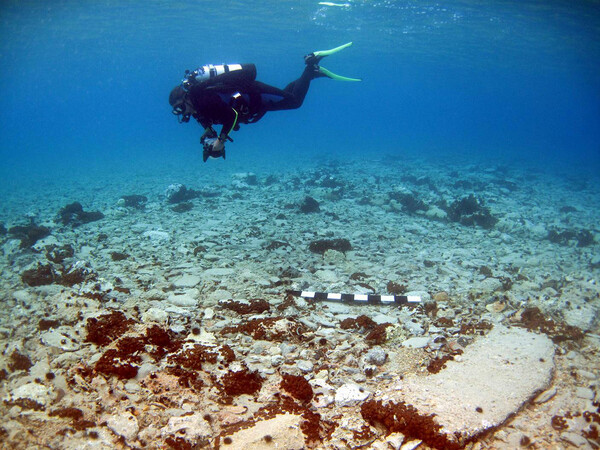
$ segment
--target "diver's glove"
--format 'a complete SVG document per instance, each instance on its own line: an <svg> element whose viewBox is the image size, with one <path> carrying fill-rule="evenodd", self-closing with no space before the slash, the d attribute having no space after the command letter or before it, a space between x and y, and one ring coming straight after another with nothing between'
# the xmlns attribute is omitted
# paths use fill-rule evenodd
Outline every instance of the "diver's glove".
<svg viewBox="0 0 600 450"><path fill-rule="evenodd" d="M209 138L215 138L218 136L215 130L210 126L206 128L204 132L200 138L200 142L204 145L205 140Z"/></svg>

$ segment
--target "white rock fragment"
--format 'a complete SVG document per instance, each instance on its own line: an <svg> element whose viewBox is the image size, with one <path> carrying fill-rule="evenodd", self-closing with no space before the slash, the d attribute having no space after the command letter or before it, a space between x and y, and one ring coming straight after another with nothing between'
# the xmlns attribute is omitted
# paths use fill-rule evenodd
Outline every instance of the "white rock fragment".
<svg viewBox="0 0 600 450"><path fill-rule="evenodd" d="M76 340L72 338L68 335L58 330L54 329L46 332L41 335L40 339L43 344L49 346L59 348L64 351L74 351L78 350L81 346Z"/></svg>
<svg viewBox="0 0 600 450"><path fill-rule="evenodd" d="M578 376L590 380L594 380L598 377L593 373L582 369L578 369L577 372Z"/></svg>
<svg viewBox="0 0 600 450"><path fill-rule="evenodd" d="M400 447L400 450L413 450L420 446L422 442L422 440L412 440L404 444Z"/></svg>
<svg viewBox="0 0 600 450"><path fill-rule="evenodd" d="M34 297L30 291L26 290L17 290L12 293L14 299L25 304L30 304L33 300L34 302Z"/></svg>
<svg viewBox="0 0 600 450"><path fill-rule="evenodd" d="M377 366L381 366L386 363L387 357L387 353L380 347L373 347L366 354L364 359L367 364L372 364Z"/></svg>
<svg viewBox="0 0 600 450"><path fill-rule="evenodd" d="M324 309L329 312L333 314L350 314L351 312L349 305L342 303L338 303L331 302L324 304Z"/></svg>
<svg viewBox="0 0 600 450"><path fill-rule="evenodd" d="M165 310L155 307L151 307L141 315L142 322L146 323L150 323L154 322L157 323L166 324L169 318L169 314Z"/></svg>
<svg viewBox="0 0 600 450"><path fill-rule="evenodd" d="M139 367L138 372L135 378L137 380L141 380L143 379L150 374L159 370L159 367L149 362L145 362Z"/></svg>
<svg viewBox="0 0 600 450"><path fill-rule="evenodd" d="M420 323L413 322L410 320L403 323L404 328L411 334L415 336L421 336L425 331L423 327Z"/></svg>
<svg viewBox="0 0 600 450"><path fill-rule="evenodd" d="M272 357L271 355L270 362L272 367L277 367L281 365L285 360L283 356L281 355L273 355Z"/></svg>
<svg viewBox="0 0 600 450"><path fill-rule="evenodd" d="M570 432L565 432L560 434L560 439L576 447L586 447L587 449L588 442L584 437L576 433Z"/></svg>
<svg viewBox="0 0 600 450"><path fill-rule="evenodd" d="M187 338L188 340L204 344L211 345L216 345L218 340L214 333L210 332L203 327L201 327L199 334L190 333Z"/></svg>
<svg viewBox="0 0 600 450"><path fill-rule="evenodd" d="M314 367L314 365L311 361L305 360L298 360L296 366L302 371L306 373L312 372Z"/></svg>
<svg viewBox="0 0 600 450"><path fill-rule="evenodd" d="M127 412L109 416L106 420L108 428L117 435L122 437L128 441L132 441L136 438L139 431L139 426L137 418L129 412Z"/></svg>
<svg viewBox="0 0 600 450"><path fill-rule="evenodd" d="M161 241L166 241L170 239L170 235L166 232L157 230L150 230L143 233L142 236L149 239L149 240L154 241L160 242Z"/></svg>
<svg viewBox="0 0 600 450"><path fill-rule="evenodd" d="M402 342L402 346L404 347L411 348L423 348L427 346L430 339L429 337L412 337Z"/></svg>
<svg viewBox="0 0 600 450"><path fill-rule="evenodd" d="M175 306L184 307L194 307L198 304L197 291L194 289L180 293L178 292L174 292L169 295L167 299L168 302Z"/></svg>
<svg viewBox="0 0 600 450"><path fill-rule="evenodd" d="M370 393L366 391L362 388L354 384L350 383L346 383L336 390L335 398L335 402L337 406L354 406L361 402L365 400L369 397Z"/></svg>
<svg viewBox="0 0 600 450"><path fill-rule="evenodd" d="M5 403L15 403L36 409L40 408L44 408L49 405L53 397L53 392L51 387L32 382L20 386L7 394L3 399Z"/></svg>
<svg viewBox="0 0 600 450"><path fill-rule="evenodd" d="M328 270L318 270L314 273L319 279L325 282L334 282L338 281L338 277L336 273L334 271Z"/></svg>
<svg viewBox="0 0 600 450"><path fill-rule="evenodd" d="M218 289L213 292L210 292L207 296L205 300L210 303L216 303L222 300L227 300L232 299L233 295L232 293L226 290L222 289Z"/></svg>
<svg viewBox="0 0 600 450"><path fill-rule="evenodd" d="M202 279L196 275L187 274L180 277L173 282L173 285L178 288L192 288L199 284Z"/></svg>
<svg viewBox="0 0 600 450"><path fill-rule="evenodd" d="M230 268L211 268L203 272L203 276L210 278L219 278L232 275L235 273L235 270Z"/></svg>
<svg viewBox="0 0 600 450"><path fill-rule="evenodd" d="M129 393L136 393L140 391L141 387L139 383L136 379L131 379L126 382L124 386L125 390Z"/></svg>
<svg viewBox="0 0 600 450"><path fill-rule="evenodd" d="M436 220L443 220L447 218L447 213L441 209L436 206L433 206L428 209L425 214L429 219Z"/></svg>
<svg viewBox="0 0 600 450"><path fill-rule="evenodd" d="M197 439L210 436L212 435L212 431L208 422L204 419L202 414L194 413L194 414L177 417L171 417L168 422L167 426L162 429L163 436L168 436L176 433L178 434L185 435L186 439Z"/></svg>
<svg viewBox="0 0 600 450"><path fill-rule="evenodd" d="M136 234L141 234L146 231L148 231L154 228L156 228L157 227L151 224L140 222L141 223L136 223L132 224L129 228L129 232L130 231Z"/></svg>
<svg viewBox="0 0 600 450"><path fill-rule="evenodd" d="M328 407L330 405L335 401L335 390L332 386L327 383L325 379L314 378L308 381L313 388L314 396L312 402L313 405L318 408ZM320 372L317 376L319 376Z"/></svg>
<svg viewBox="0 0 600 450"><path fill-rule="evenodd" d="M593 400L594 398L594 392L592 389L583 387L577 387L575 393L576 397L583 399Z"/></svg>
<svg viewBox="0 0 600 450"><path fill-rule="evenodd" d="M404 434L400 433L401 432L397 432L391 434L386 437L386 442L391 448L395 450L399 450L400 449L405 438Z"/></svg>
<svg viewBox="0 0 600 450"><path fill-rule="evenodd" d="M544 403L548 401L555 396L557 392L557 388L554 386L550 387L552 388L546 390L538 395L533 401L535 403L539 404Z"/></svg>
<svg viewBox="0 0 600 450"><path fill-rule="evenodd" d="M300 450L306 448L305 437L301 429L302 416L293 414L281 414L269 419L257 422L250 428L243 429L231 435L231 443L226 446L227 449L237 450L258 449L275 449ZM264 440L267 435L271 437L271 442L268 443Z"/></svg>
<svg viewBox="0 0 600 450"><path fill-rule="evenodd" d="M215 316L215 312L213 308L206 308L204 311L204 319L207 320L212 320Z"/></svg>
<svg viewBox="0 0 600 450"><path fill-rule="evenodd" d="M583 330L588 330L593 329L593 325L597 318L597 308L590 304L579 304L575 307L570 309L565 309L563 312L563 317L566 323L569 325L577 327Z"/></svg>

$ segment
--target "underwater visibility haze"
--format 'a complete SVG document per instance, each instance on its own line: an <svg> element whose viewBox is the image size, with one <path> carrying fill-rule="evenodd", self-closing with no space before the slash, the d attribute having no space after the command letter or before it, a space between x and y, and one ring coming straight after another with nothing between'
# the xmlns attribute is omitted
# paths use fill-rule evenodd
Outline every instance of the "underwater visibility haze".
<svg viewBox="0 0 600 450"><path fill-rule="evenodd" d="M476 0L263 0L259 1L153 0L0 0L0 447L17 449L376 448L464 449L600 448L600 9L600 1ZM261 82L282 88L303 74L306 54L351 44L319 62L324 69L362 82L315 78L300 109L268 112L258 123L241 125L226 145L227 158L204 161L197 122L178 123L168 99L186 72L207 64L254 63Z"/></svg>
<svg viewBox="0 0 600 450"><path fill-rule="evenodd" d="M325 66L345 75L361 77L364 81L358 85L315 80L301 110L268 114L261 122L235 133L239 141L229 147L231 159L274 153L284 158L287 153L347 155L422 154L449 155L457 152L494 157L509 155L543 164L556 160L559 164L583 161L598 166L600 134L600 70L599 7L597 1L523 1L475 2L371 1L326 2L285 0L247 3L242 1L216 2L5 1L0 8L0 91L0 153L3 169L61 166L95 161L100 165L118 164L124 158L144 165L148 159L193 161L199 147L193 125L179 126L171 115L166 99L171 88L181 80L184 70L210 63L255 62L259 80L282 88L303 70L303 54L353 41L353 47L327 60Z"/></svg>

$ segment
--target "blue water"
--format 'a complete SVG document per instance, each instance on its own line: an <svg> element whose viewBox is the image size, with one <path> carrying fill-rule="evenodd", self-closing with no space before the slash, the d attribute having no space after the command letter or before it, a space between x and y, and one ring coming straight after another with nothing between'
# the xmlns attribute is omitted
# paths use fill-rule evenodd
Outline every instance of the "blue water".
<svg viewBox="0 0 600 450"><path fill-rule="evenodd" d="M170 89L180 81L183 71L207 63L255 62L259 80L282 87L301 73L304 53L354 41L354 46L323 61L323 66L343 75L363 77L363 83L344 83L321 79L315 80L301 110L269 113L260 123L242 127L228 146L229 159L256 164L274 154L284 162L287 155L327 155L375 158L382 154L443 156L465 155L483 159L505 158L535 166L600 172L600 1L382 1L346 0L327 5L314 1L265 0L260 2L238 1L28 1L4 0L0 7L0 166L4 176L24 174L29 177L59 169L84 170L91 165L103 168L172 163L203 167L199 152L200 127L193 123L181 126L172 115L167 100Z"/></svg>

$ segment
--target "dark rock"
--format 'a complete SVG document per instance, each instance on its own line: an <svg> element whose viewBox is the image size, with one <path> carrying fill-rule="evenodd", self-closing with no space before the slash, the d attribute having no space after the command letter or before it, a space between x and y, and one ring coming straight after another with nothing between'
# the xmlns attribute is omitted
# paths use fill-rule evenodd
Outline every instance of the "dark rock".
<svg viewBox="0 0 600 450"><path fill-rule="evenodd" d="M236 301L231 299L224 302L219 303L221 307L231 310L243 315L248 314L260 314L266 311L270 311L270 304L266 300L262 299L251 299L246 303Z"/></svg>
<svg viewBox="0 0 600 450"><path fill-rule="evenodd" d="M173 212L180 213L182 213L190 211L193 207L193 203L189 202L182 202L171 208Z"/></svg>
<svg viewBox="0 0 600 450"><path fill-rule="evenodd" d="M561 245L568 245L570 241L577 241L577 247L585 247L590 246L594 244L594 237L592 233L588 230L566 230L560 231L554 230L550 230L548 234L547 239L554 243Z"/></svg>
<svg viewBox="0 0 600 450"><path fill-rule="evenodd" d="M459 221L463 215L464 216L472 215L480 211L480 205L478 200L472 195L468 196L470 197L465 197L452 203L448 212L450 219L454 221Z"/></svg>
<svg viewBox="0 0 600 450"><path fill-rule="evenodd" d="M8 367L11 372L20 371L18 370L28 371L33 365L29 357L20 353L16 350L14 350L10 357L10 362L8 363Z"/></svg>
<svg viewBox="0 0 600 450"><path fill-rule="evenodd" d="M347 239L324 239L311 242L309 246L309 250L314 253L324 254L328 250L335 250L344 253L353 249L350 243Z"/></svg>
<svg viewBox="0 0 600 450"><path fill-rule="evenodd" d="M201 193L192 189L188 189L185 185L171 185L167 190L166 196L169 203L174 204L188 201L200 197Z"/></svg>
<svg viewBox="0 0 600 450"><path fill-rule="evenodd" d="M119 311L112 311L111 313L100 316L96 318L88 318L86 326L87 334L85 342L91 342L100 346L105 346L117 339L129 329L129 327L135 323L132 319L128 319L125 314Z"/></svg>
<svg viewBox="0 0 600 450"><path fill-rule="evenodd" d="M559 211L562 213L568 213L577 212L577 209L571 206L562 206Z"/></svg>
<svg viewBox="0 0 600 450"><path fill-rule="evenodd" d="M493 273L491 269L487 266L480 266L479 271L479 273L485 276L486 277L492 277L493 275Z"/></svg>
<svg viewBox="0 0 600 450"><path fill-rule="evenodd" d="M9 234L16 238L21 240L20 248L28 248L34 245L37 241L46 237L50 234L50 229L46 227L42 226L38 226L32 223L25 226L19 226L11 227L8 231Z"/></svg>
<svg viewBox="0 0 600 450"><path fill-rule="evenodd" d="M51 262L58 264L62 264L66 259L74 256L74 249L70 244L66 244L62 246L52 245L46 246L46 258Z"/></svg>
<svg viewBox="0 0 600 450"><path fill-rule="evenodd" d="M117 252L112 252L111 255L111 259L114 261L121 261L126 259L130 256L128 254Z"/></svg>
<svg viewBox="0 0 600 450"><path fill-rule="evenodd" d="M139 209L144 209L147 202L147 197L142 195L127 195L120 197L124 202L124 206Z"/></svg>
<svg viewBox="0 0 600 450"><path fill-rule="evenodd" d="M398 201L402 206L404 211L410 213L414 213L420 210L426 211L428 208L423 201L416 198L413 194L401 193L390 193L390 199Z"/></svg>
<svg viewBox="0 0 600 450"><path fill-rule="evenodd" d="M350 275L350 280L357 281L361 281L369 277L366 273L360 272L356 272Z"/></svg>
<svg viewBox="0 0 600 450"><path fill-rule="evenodd" d="M280 277L281 278L297 278L301 277L302 273L297 269L290 266L289 266L281 272Z"/></svg>
<svg viewBox="0 0 600 450"><path fill-rule="evenodd" d="M340 181L336 179L332 176L326 176L321 179L320 184L321 188L322 187L334 189L339 188L343 188L344 184Z"/></svg>
<svg viewBox="0 0 600 450"><path fill-rule="evenodd" d="M289 246L289 243L281 241L273 240L270 244L265 247L266 250L270 251L283 247Z"/></svg>
<svg viewBox="0 0 600 450"><path fill-rule="evenodd" d="M206 247L202 245L199 245L194 248L193 253L195 257L199 254L201 254L206 253L207 249Z"/></svg>
<svg viewBox="0 0 600 450"><path fill-rule="evenodd" d="M34 287L48 285L60 280L60 276L54 270L52 266L48 264L49 265L41 265L34 269L30 269L23 272L21 276L22 281L29 286Z"/></svg>
<svg viewBox="0 0 600 450"><path fill-rule="evenodd" d="M489 208L483 206L482 202L472 195L453 202L449 207L444 208L448 215L449 220L460 223L467 226L479 226L483 228L490 229L498 222L498 219L491 215Z"/></svg>
<svg viewBox="0 0 600 450"><path fill-rule="evenodd" d="M407 287L398 283L391 281L389 281L386 286L387 291L389 294L396 295L403 295L406 291L407 293Z"/></svg>
<svg viewBox="0 0 600 450"><path fill-rule="evenodd" d="M320 212L320 207L318 202L313 198L309 196L306 196L303 202L300 206L300 211L305 214L309 213L313 213Z"/></svg>
<svg viewBox="0 0 600 450"><path fill-rule="evenodd" d="M50 329L59 327L61 325L59 321L58 320L44 319L40 319L38 326L39 331L46 331Z"/></svg>
<svg viewBox="0 0 600 450"><path fill-rule="evenodd" d="M265 180L264 183L265 186L269 186L274 184L278 182L279 181L277 177L276 176L271 174L272 175L268 175Z"/></svg>
<svg viewBox="0 0 600 450"><path fill-rule="evenodd" d="M2 223L0 223L0 236L6 235L7 234L7 230L4 224Z"/></svg>
<svg viewBox="0 0 600 450"><path fill-rule="evenodd" d="M71 286L95 279L97 276L89 267L79 262L77 262L67 269L63 270L61 278L59 282L65 286Z"/></svg>
<svg viewBox="0 0 600 450"><path fill-rule="evenodd" d="M100 211L92 212L87 212L83 210L82 206L79 202L75 202L66 206L60 210L59 215L60 221L65 225L70 225L74 227L102 219L104 216Z"/></svg>

